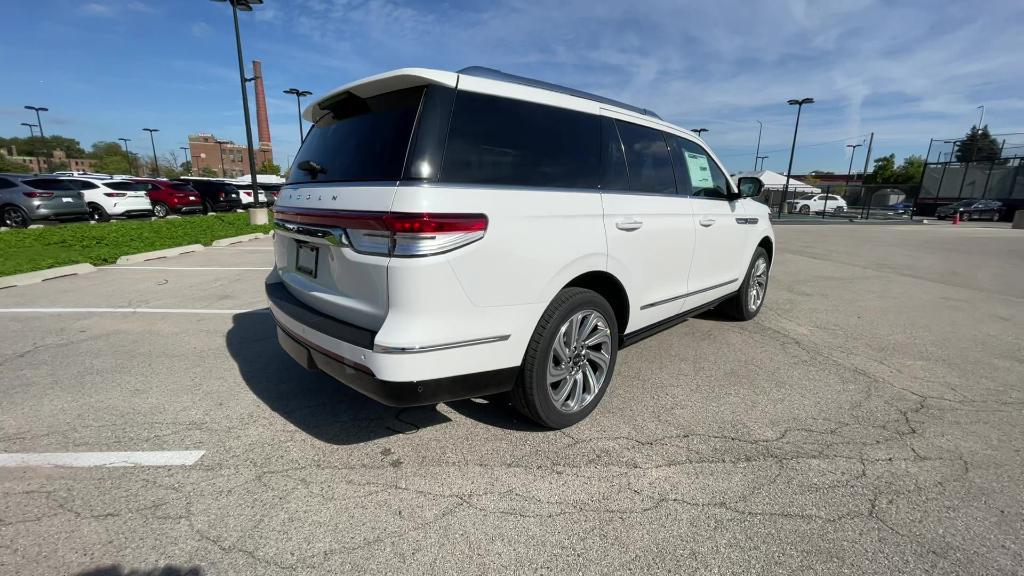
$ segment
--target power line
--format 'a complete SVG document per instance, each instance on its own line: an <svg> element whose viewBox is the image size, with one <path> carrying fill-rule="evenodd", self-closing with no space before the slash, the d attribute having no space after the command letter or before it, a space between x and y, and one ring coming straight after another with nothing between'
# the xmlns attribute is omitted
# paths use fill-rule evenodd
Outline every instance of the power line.
<svg viewBox="0 0 1024 576"><path fill-rule="evenodd" d="M868 134L861 134L855 136L842 138L834 140L810 144L797 145L796 149L800 149L823 146L831 144L841 143L860 138L866 137ZM720 154L719 157L749 156L749 152L737 152L739 153L725 154ZM775 153L784 152L788 152L789 148L782 148L784 149L762 150L762 152Z"/></svg>

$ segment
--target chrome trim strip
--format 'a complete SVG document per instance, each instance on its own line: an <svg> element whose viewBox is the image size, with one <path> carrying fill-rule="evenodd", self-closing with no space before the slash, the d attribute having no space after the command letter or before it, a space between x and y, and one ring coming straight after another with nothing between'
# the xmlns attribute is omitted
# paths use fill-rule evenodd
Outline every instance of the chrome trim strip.
<svg viewBox="0 0 1024 576"><path fill-rule="evenodd" d="M720 288L724 287L738 281L738 279L734 279L698 290L640 306L642 311L644 310L696 295Z"/></svg>
<svg viewBox="0 0 1024 576"><path fill-rule="evenodd" d="M336 227L325 227L303 224L297 224L292 222L280 220L274 220L273 225L276 230L284 235L303 240L316 242L318 240L333 246L349 246L349 242L344 229Z"/></svg>
<svg viewBox="0 0 1024 576"><path fill-rule="evenodd" d="M510 335L495 336L454 342L434 345L406 347L393 347L374 343L373 351L377 353L394 354L408 354L428 352L458 348L489 343L501 342L509 340Z"/></svg>

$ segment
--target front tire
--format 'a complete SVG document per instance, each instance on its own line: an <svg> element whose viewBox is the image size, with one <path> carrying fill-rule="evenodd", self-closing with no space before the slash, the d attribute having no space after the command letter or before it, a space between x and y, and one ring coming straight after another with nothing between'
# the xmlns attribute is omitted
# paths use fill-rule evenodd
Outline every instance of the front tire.
<svg viewBox="0 0 1024 576"><path fill-rule="evenodd" d="M799 208L798 212L801 214L805 215L810 214L810 206L808 205L801 205Z"/></svg>
<svg viewBox="0 0 1024 576"><path fill-rule="evenodd" d="M719 306L719 310L732 319L743 321L747 321L756 317L763 305L766 294L771 264L768 254L764 248L758 246L752 257L739 291L732 297Z"/></svg>
<svg viewBox="0 0 1024 576"><path fill-rule="evenodd" d="M610 385L617 357L619 332L614 312L605 299L595 292L581 288L568 288L559 292L547 308L538 323L525 354L520 376L512 392L513 402L522 413L543 426L556 429L566 428L583 420L595 409Z"/></svg>

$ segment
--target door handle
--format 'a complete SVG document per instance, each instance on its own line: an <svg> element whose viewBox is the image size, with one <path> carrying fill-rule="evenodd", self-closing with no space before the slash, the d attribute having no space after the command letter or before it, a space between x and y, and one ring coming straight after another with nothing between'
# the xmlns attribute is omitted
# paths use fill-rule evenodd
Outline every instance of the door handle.
<svg viewBox="0 0 1024 576"><path fill-rule="evenodd" d="M699 222L700 226L709 227L715 224L717 219L708 217L704 217L700 218Z"/></svg>
<svg viewBox="0 0 1024 576"><path fill-rule="evenodd" d="M639 218L632 218L630 219L623 219L616 221L615 225L619 230L630 231L636 230L642 227L643 223L643 220Z"/></svg>

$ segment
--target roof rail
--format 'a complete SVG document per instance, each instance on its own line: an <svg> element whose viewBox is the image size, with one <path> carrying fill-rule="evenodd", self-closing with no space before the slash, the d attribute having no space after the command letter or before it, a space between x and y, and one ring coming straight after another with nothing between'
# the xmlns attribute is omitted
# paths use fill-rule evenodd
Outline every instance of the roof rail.
<svg viewBox="0 0 1024 576"><path fill-rule="evenodd" d="M543 81L507 73L492 68L480 66L470 66L457 71L459 74L519 84L556 92L614 106L625 109L661 120L660 116L650 110L623 103L609 98Z"/></svg>

